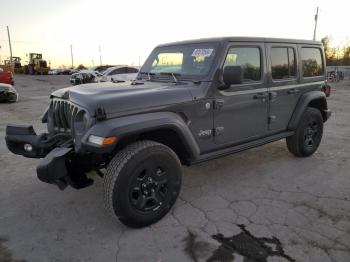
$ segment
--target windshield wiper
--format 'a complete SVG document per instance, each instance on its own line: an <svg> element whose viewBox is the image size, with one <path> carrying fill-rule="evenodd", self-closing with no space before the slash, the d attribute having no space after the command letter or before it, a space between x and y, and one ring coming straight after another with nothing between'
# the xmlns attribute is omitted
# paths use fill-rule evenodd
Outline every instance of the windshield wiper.
<svg viewBox="0 0 350 262"><path fill-rule="evenodd" d="M140 74L147 75L148 77L149 82L151 80L151 76L155 75L155 73L147 72L140 72Z"/></svg>
<svg viewBox="0 0 350 262"><path fill-rule="evenodd" d="M177 77L182 75L178 73L166 72L162 72L159 74L164 75L168 75L173 77L174 81L176 84L179 83L179 79Z"/></svg>

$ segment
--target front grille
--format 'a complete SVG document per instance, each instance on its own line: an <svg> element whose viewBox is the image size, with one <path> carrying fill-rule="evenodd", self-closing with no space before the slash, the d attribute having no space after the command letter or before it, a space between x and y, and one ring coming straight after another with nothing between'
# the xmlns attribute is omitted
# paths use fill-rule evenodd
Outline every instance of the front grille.
<svg viewBox="0 0 350 262"><path fill-rule="evenodd" d="M73 125L73 121L76 115L79 111L79 108L68 101L56 99L53 99L50 106L50 113L52 123L52 127L55 132L61 132L70 133Z"/></svg>

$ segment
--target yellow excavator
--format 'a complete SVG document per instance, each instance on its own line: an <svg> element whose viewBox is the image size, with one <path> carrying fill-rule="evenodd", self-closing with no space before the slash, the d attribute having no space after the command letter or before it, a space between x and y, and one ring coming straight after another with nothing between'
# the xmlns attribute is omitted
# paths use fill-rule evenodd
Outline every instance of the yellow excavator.
<svg viewBox="0 0 350 262"><path fill-rule="evenodd" d="M14 71L14 73L19 73L19 74L23 73L23 69L21 63L21 58L19 57L12 57L12 62L11 64Z"/></svg>
<svg viewBox="0 0 350 262"><path fill-rule="evenodd" d="M42 58L42 54L36 53L29 53L28 56L29 56L29 60L28 65L24 66L23 69L24 73L34 75L34 74L47 75L50 69L47 65L47 62Z"/></svg>
<svg viewBox="0 0 350 262"><path fill-rule="evenodd" d="M2 65L0 65L0 68L4 69L2 70L4 71L8 71L13 73L13 68L12 68L10 60L4 60L4 64Z"/></svg>
<svg viewBox="0 0 350 262"><path fill-rule="evenodd" d="M4 60L4 64L0 66L4 71L9 71L13 73L23 73L23 69L21 65L21 58L19 57L12 57L12 62L10 59L6 60Z"/></svg>

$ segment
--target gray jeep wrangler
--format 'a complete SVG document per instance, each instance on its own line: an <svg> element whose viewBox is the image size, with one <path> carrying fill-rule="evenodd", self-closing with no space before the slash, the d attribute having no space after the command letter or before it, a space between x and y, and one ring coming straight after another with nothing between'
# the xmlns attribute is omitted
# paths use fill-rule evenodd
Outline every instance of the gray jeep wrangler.
<svg viewBox="0 0 350 262"><path fill-rule="evenodd" d="M322 138L323 124L330 116L326 98L330 91L325 80L326 75L324 52L321 43L313 41L261 38L243 38L233 37L194 40L160 45L153 50L134 81L121 83L94 83L61 89L52 93L50 106L42 117L42 122L47 123L48 133L37 135L32 126L8 125L6 131L6 144L13 153L33 158L43 158L37 168L38 179L63 189L68 185L78 189L89 186L94 182L86 173L96 171L103 179L105 203L108 210L123 223L132 227L143 227L158 221L171 209L179 194L181 185L182 165L190 165L286 138L288 150L298 157L308 157L316 151Z"/></svg>

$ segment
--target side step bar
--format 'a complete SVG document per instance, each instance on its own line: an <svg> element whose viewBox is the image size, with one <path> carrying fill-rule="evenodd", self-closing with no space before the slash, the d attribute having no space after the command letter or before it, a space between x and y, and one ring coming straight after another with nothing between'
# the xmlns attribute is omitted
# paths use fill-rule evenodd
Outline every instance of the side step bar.
<svg viewBox="0 0 350 262"><path fill-rule="evenodd" d="M285 132L266 137L256 140L242 144L237 145L219 150L219 151L210 152L202 155L197 159L191 162L191 164L195 164L203 162L207 160L213 159L221 157L235 153L249 149L253 148L276 141L294 135L294 131L289 131Z"/></svg>

